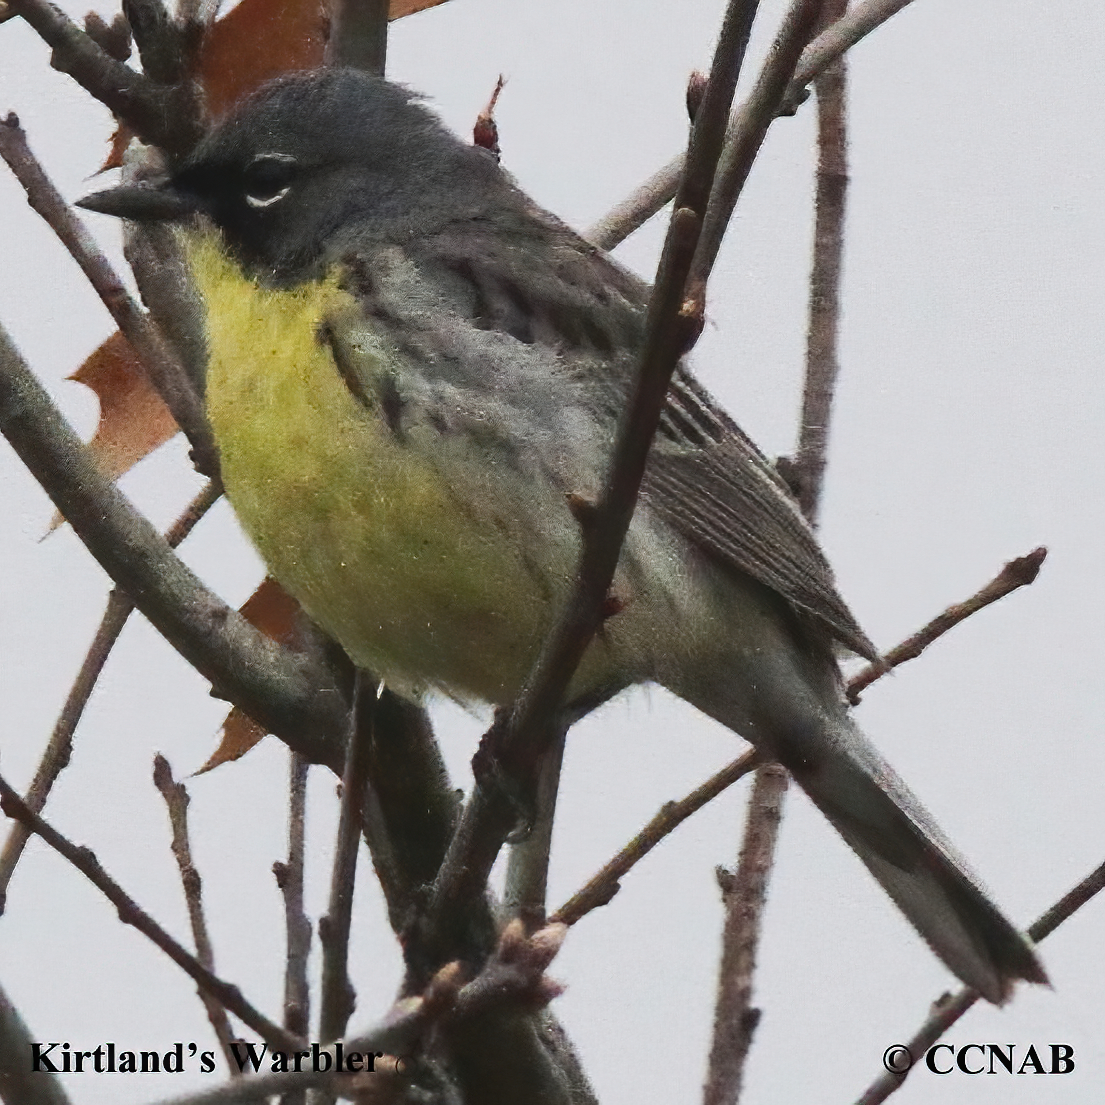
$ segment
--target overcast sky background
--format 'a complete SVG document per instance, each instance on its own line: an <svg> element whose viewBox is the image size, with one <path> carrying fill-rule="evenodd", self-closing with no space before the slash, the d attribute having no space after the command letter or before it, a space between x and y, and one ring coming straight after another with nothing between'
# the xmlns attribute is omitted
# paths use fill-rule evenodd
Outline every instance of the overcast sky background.
<svg viewBox="0 0 1105 1105"><path fill-rule="evenodd" d="M1105 281L1101 80L1105 19L1091 0L1045 5L1018 0L918 0L855 50L851 63L851 171L840 383L821 531L842 592L875 642L886 649L1040 543L1052 550L1038 583L978 615L866 695L858 717L1018 922L1026 924L1105 858L1103 692L1102 321ZM684 144L686 74L709 63L722 2L457 0L392 26L388 74L430 95L449 124L466 134L501 71L510 78L497 111L505 164L543 205L585 228ZM756 997L764 1012L749 1065L744 1102L849 1103L878 1072L885 1047L909 1038L951 979L803 796L791 792L770 894ZM569 983L557 1006L604 1103L697 1100L705 1068L722 916L713 866L734 863L747 787L741 785L689 821L627 878L620 895L573 930L551 973ZM46 813L59 829L94 849L110 872L182 940L188 930L162 802L148 778L154 752L166 753L178 775L194 771L211 752L225 707L141 618L133 618L111 658ZM190 982L59 858L33 842L14 879L0 926L0 980L39 1039L162 1051L178 1040L215 1046ZM811 235L813 104L773 127L720 260L695 365L708 386L771 455L792 450L800 388ZM107 579L68 529L40 542L53 508L4 443L0 445L0 685L3 689L0 769L25 787L103 610ZM740 750L734 737L655 689L622 697L572 732L551 874L551 905L563 901L667 800L680 797ZM284 852L286 750L271 738L242 761L191 782L193 839L220 971L272 1016L279 1016L283 968L283 909L269 868ZM914 1075L895 1100L903 1104L1096 1103L1105 1084L1105 901L1093 902L1042 946L1055 989L1023 989L1004 1011L976 1007L951 1033L950 1041L1074 1045L1077 1069L1069 1076ZM87 435L97 419L92 394L63 380L112 329L105 311L5 171L0 176L0 318L74 423ZM69 198L87 192L111 127L107 112L47 65L47 50L16 19L0 26L0 111L18 111L35 150ZM391 1002L400 963L368 865L361 864L352 968L360 1002L352 1028L368 1025ZM229 602L240 605L261 578L261 567L221 503L183 548L184 558ZM169 524L198 487L174 442L126 477L123 488L158 524ZM216 1083L193 1065L186 1076L70 1076L74 1105L141 1102ZM332 777L312 772L308 878L311 916L324 909L335 808ZM455 783L468 785L468 761L484 722L441 704L434 709ZM651 276L662 228L657 221L618 251L624 263ZM763 3L751 55L758 62L784 5ZM118 228L94 215L88 221L118 258Z"/></svg>

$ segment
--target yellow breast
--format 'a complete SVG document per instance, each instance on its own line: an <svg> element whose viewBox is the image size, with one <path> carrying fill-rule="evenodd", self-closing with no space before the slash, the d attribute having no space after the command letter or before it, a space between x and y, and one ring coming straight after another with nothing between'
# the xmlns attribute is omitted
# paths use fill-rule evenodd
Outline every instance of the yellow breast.
<svg viewBox="0 0 1105 1105"><path fill-rule="evenodd" d="M210 362L207 383L207 409L220 448L225 487L236 513L273 575L355 659L403 692L438 686L462 697L501 702L516 690L529 667L550 616L550 587L535 571L532 558L477 520L431 461L395 437L379 417L351 395L318 333L320 324L358 308L334 278L288 290L263 289L226 256L212 233L189 237L189 259L207 306ZM382 343L358 350L366 376L394 361L395 354Z"/></svg>

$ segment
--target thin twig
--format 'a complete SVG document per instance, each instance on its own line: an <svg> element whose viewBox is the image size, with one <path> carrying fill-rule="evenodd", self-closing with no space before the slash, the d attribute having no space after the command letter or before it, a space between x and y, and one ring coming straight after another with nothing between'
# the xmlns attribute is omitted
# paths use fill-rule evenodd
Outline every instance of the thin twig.
<svg viewBox="0 0 1105 1105"><path fill-rule="evenodd" d="M136 928L162 950L200 986L274 1048L293 1050L302 1046L302 1040L272 1022L247 1002L238 988L215 976L136 904L108 874L90 849L73 844L28 807L2 776L0 776L0 807L7 816L24 822L40 838L86 876L116 907L121 921Z"/></svg>
<svg viewBox="0 0 1105 1105"><path fill-rule="evenodd" d="M859 702L861 692L888 672L907 661L919 657L928 646L968 617L1021 587L1031 584L1036 578L1047 555L1047 548L1040 546L1026 555L1007 562L997 576L966 601L950 606L916 633L886 653L879 665L869 665L856 674L847 684L846 694L853 705Z"/></svg>
<svg viewBox="0 0 1105 1105"><path fill-rule="evenodd" d="M59 1079L53 1073L46 1071L33 1071L30 1059L35 1040L19 1013L4 991L0 988L0 1100L6 1105L70 1105L70 1101Z"/></svg>
<svg viewBox="0 0 1105 1105"><path fill-rule="evenodd" d="M51 66L69 75L118 117L126 122L144 142L156 145L171 153L185 153L202 137L202 125L195 88L189 84L170 86L161 85L112 57L49 0L7 0L9 10L21 16L51 48Z"/></svg>
<svg viewBox="0 0 1105 1105"><path fill-rule="evenodd" d="M703 321L696 304L687 304L684 290L725 134L725 127L755 8L755 0L729 0L706 91L691 134L686 172L680 186L649 304L642 355L632 396L618 430L604 489L582 527L582 546L571 596L549 634L516 702L500 716L482 747L485 756L474 761L478 780L434 886L427 926L431 936L441 938L450 922L467 913L470 904L483 898L490 869L515 820L515 807L503 786L488 785L496 770L525 779L558 733L558 716L570 680L602 619L602 609L631 519L649 451L675 365L697 338ZM447 959L450 938L443 945Z"/></svg>
<svg viewBox="0 0 1105 1105"><path fill-rule="evenodd" d="M976 991L965 987L953 996L946 993L933 1004L930 1015L912 1039L904 1046L913 1064L954 1024L972 1007L979 997ZM1041 942L1095 896L1105 888L1105 864L1104 862L1029 926L1026 934L1036 943ZM886 1071L873 1082L857 1101L857 1105L878 1105L894 1093L903 1084L909 1069L900 1074Z"/></svg>
<svg viewBox="0 0 1105 1105"><path fill-rule="evenodd" d="M41 812L58 777L70 762L74 734L110 653L134 607L133 601L122 591L112 589L103 618L67 697L24 800L36 812ZM165 535L170 548L177 548L220 496L217 486L209 482L197 495ZM24 824L16 823L11 827L0 857L0 915L4 911L7 890L12 876L31 834Z"/></svg>
<svg viewBox="0 0 1105 1105"><path fill-rule="evenodd" d="M139 609L180 654L213 684L214 692L241 707L267 729L312 761L341 771L346 711L329 673L311 657L291 653L263 635L204 586L102 472L16 350L5 330L0 326L0 430L111 579L133 596Z"/></svg>
<svg viewBox="0 0 1105 1105"><path fill-rule="evenodd" d="M594 876L550 917L550 922L559 922L571 926L593 910L608 903L620 889L620 881L626 873L679 825L734 783L757 767L759 758L755 750L750 750L729 764L693 791L678 801L666 803L642 830L630 841Z"/></svg>
<svg viewBox="0 0 1105 1105"><path fill-rule="evenodd" d="M273 871L284 900L287 944L284 1008L284 1027L296 1035L306 1038L309 1031L309 992L307 968L313 929L304 909L304 880L306 785L310 764L297 753L289 753L289 816L287 861L273 863Z"/></svg>
<svg viewBox="0 0 1105 1105"><path fill-rule="evenodd" d="M213 975L215 969L214 956L203 909L202 896L202 881L192 859L187 814L190 798L185 787L173 778L171 766L164 756L157 754L154 760L153 779L166 804L169 816L172 835L171 849L180 872L198 962ZM230 1045L232 1038L231 1027L224 1006L201 987L198 992L231 1074L240 1074Z"/></svg>
<svg viewBox="0 0 1105 1105"><path fill-rule="evenodd" d="M752 1006L753 983L762 917L788 781L787 771L777 764L766 764L757 770L748 808L736 873L718 870L726 911L711 1050L703 1105L731 1105L739 1100L745 1063L761 1011Z"/></svg>
<svg viewBox="0 0 1105 1105"><path fill-rule="evenodd" d="M325 1043L341 1038L355 1006L355 995L348 973L348 948L360 833L361 811L370 762L377 689L365 673L357 672L350 716L349 741L345 767L327 913L319 922L319 933L322 950L320 1013L320 1040Z"/></svg>
<svg viewBox="0 0 1105 1105"><path fill-rule="evenodd" d="M0 153L26 192L29 204L48 224L80 267L137 355L150 380L190 442L197 468L218 483L218 455L212 432L186 370L177 359L152 320L130 295L89 232L67 204L31 152L17 117L12 113L0 122Z"/></svg>
<svg viewBox="0 0 1105 1105"><path fill-rule="evenodd" d="M848 170L846 95L846 67L842 57L821 74L816 81L818 128L818 160L816 179L814 245L810 279L805 378L798 447L795 456L799 506L812 525L817 526L827 457L832 405L839 368L838 347ZM846 0L828 0L824 8L834 16L845 9Z"/></svg>
<svg viewBox="0 0 1105 1105"><path fill-rule="evenodd" d="M842 20L828 28L806 46L780 106L780 114L790 114L804 100L806 85L836 59L907 4L911 0L865 0ZM582 235L601 248L611 250L655 215L674 197L684 164L684 157L681 153L666 164L586 231ZM733 116L734 122L745 109L746 102L739 105Z"/></svg>
<svg viewBox="0 0 1105 1105"><path fill-rule="evenodd" d="M389 0L330 0L330 34L326 46L325 59L326 65L356 68L381 76L385 73L389 4Z"/></svg>

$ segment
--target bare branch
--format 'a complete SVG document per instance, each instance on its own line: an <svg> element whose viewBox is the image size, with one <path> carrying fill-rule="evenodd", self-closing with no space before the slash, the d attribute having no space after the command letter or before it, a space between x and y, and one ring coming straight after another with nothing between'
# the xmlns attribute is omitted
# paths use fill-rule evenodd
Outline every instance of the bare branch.
<svg viewBox="0 0 1105 1105"><path fill-rule="evenodd" d="M929 1017L905 1047L915 1063L929 1048L974 1005L979 996L974 990L964 987L956 995L945 994L933 1004ZM1027 934L1036 943L1041 942L1078 910L1105 888L1105 863L1103 863L1046 911L1028 928ZM878 1105L892 1095L904 1083L909 1069L900 1074L884 1071L857 1100L857 1105Z"/></svg>
<svg viewBox="0 0 1105 1105"><path fill-rule="evenodd" d="M8 0L8 10L21 16L51 48L51 66L69 75L117 116L126 122L143 141L175 154L187 152L202 136L202 126L195 89L190 85L161 85L112 57L57 7L46 0Z"/></svg>
<svg viewBox="0 0 1105 1105"><path fill-rule="evenodd" d="M152 384L191 443L196 464L201 471L218 482L218 455L212 432L186 371L173 354L154 323L131 297L88 231L66 203L31 152L17 117L13 113L0 123L0 154L26 191L29 204L49 225L80 267L138 356Z"/></svg>
<svg viewBox="0 0 1105 1105"><path fill-rule="evenodd" d="M184 785L174 780L170 763L159 753L154 760L153 779L167 806L172 834L171 848L180 872L198 962L213 975L215 967L213 950L207 928L202 901L202 881L191 856L187 811L190 798ZM199 994L231 1075L240 1073L230 1046L232 1035L229 1020L221 1003L201 987Z"/></svg>
<svg viewBox="0 0 1105 1105"><path fill-rule="evenodd" d="M0 430L108 575L135 598L138 608L195 669L212 682L215 692L240 706L266 728L309 759L340 771L343 761L342 740L346 714L341 693L334 685L329 672L307 655L292 654L264 636L202 584L102 472L16 350L5 330L0 326Z"/></svg>
<svg viewBox="0 0 1105 1105"><path fill-rule="evenodd" d="M549 635L516 703L500 714L476 761L477 783L436 881L428 915L428 930L441 938L444 919L464 916L473 902L482 900L491 867L515 819L515 808L503 787L488 785L496 770L531 779L533 767L556 737L559 714L570 680L602 619L602 608L634 509L647 458L674 367L700 334L702 319L696 304L687 304L684 291L724 138L727 120L756 5L754 0L729 0L706 91L691 134L685 174L678 192L649 305L640 367L627 410L618 430L608 475L596 508L583 529L582 544L572 595Z"/></svg>
<svg viewBox="0 0 1105 1105"><path fill-rule="evenodd" d="M361 810L368 776L378 689L366 673L357 672L350 718L350 728L331 880L328 913L319 920L319 934L322 947L322 977L320 1007L320 1040L325 1043L341 1038L355 1006L355 995L348 973L348 947L360 833Z"/></svg>
<svg viewBox="0 0 1105 1105"><path fill-rule="evenodd" d="M842 59L824 71L816 83L818 115L818 160L816 183L814 246L810 281L805 378L798 447L794 462L800 508L813 526L818 522L834 393L839 370L838 343L848 170L846 107L846 68ZM827 0L826 10L844 11L846 0Z"/></svg>
<svg viewBox="0 0 1105 1105"><path fill-rule="evenodd" d="M1047 555L1047 549L1041 546L1026 555L1007 562L997 576L966 601L950 606L916 633L886 653L880 665L869 665L856 674L847 684L846 693L853 705L859 702L861 692L884 675L906 661L917 658L933 642L973 614L1019 588L1031 584L1036 578Z"/></svg>
<svg viewBox="0 0 1105 1105"><path fill-rule="evenodd" d="M44 1071L32 1071L30 1059L34 1042L30 1032L5 992L0 988L0 1100L6 1105L70 1105L70 1101L60 1081L54 1074Z"/></svg>
<svg viewBox="0 0 1105 1105"><path fill-rule="evenodd" d="M134 607L133 601L123 592L112 589L104 616L68 695L24 800L32 810L40 813L59 774L69 765L74 734L109 655ZM171 548L177 547L221 495L215 484L208 483L193 500L167 533L166 540ZM4 910L8 885L31 833L22 823L16 823L10 830L0 857L0 915Z"/></svg>
<svg viewBox="0 0 1105 1105"><path fill-rule="evenodd" d="M389 6L389 0L330 0L330 36L327 43L325 57L326 65L361 69L382 77L385 71Z"/></svg>
<svg viewBox="0 0 1105 1105"><path fill-rule="evenodd" d="M749 802L741 850L735 875L719 868L718 875L727 909L709 1066L703 1100L705 1105L732 1105L739 1100L745 1062L761 1012L751 1006L753 983L763 910L788 781L787 771L776 763L759 767Z"/></svg>
<svg viewBox="0 0 1105 1105"><path fill-rule="evenodd" d="M309 992L307 969L312 933L312 928L304 908L304 877L306 786L310 764L296 753L289 753L289 817L287 862L274 862L273 871L284 900L287 947L284 1010L284 1027L296 1035L306 1038L309 1032Z"/></svg>
<svg viewBox="0 0 1105 1105"><path fill-rule="evenodd" d="M7 816L27 824L33 832L80 871L115 905L121 921L138 929L189 975L197 984L272 1046L293 1051L303 1045L301 1040L272 1022L246 1001L237 987L215 976L136 904L108 874L90 849L74 845L30 809L4 779L0 776L0 807Z"/></svg>
<svg viewBox="0 0 1105 1105"><path fill-rule="evenodd" d="M749 750L679 801L666 803L646 826L582 888L578 891L551 916L550 922L558 922L571 926L593 910L608 903L620 889L620 881L630 869L685 820L734 783L756 768L760 761L755 750Z"/></svg>

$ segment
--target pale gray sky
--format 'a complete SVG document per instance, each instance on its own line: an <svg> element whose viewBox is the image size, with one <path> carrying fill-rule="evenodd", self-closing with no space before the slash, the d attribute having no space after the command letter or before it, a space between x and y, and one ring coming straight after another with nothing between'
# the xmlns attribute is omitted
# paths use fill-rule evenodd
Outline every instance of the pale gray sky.
<svg viewBox="0 0 1105 1105"><path fill-rule="evenodd" d="M1052 552L1037 583L973 619L868 694L858 717L1017 920L1027 923L1105 858L1104 746L1101 428L1105 413L1100 313L1105 294L1105 176L1100 95L1105 22L1091 0L1048 6L1018 0L917 0L852 55L852 158L841 379L822 534L844 594L873 639L886 648L989 579L1005 560L1045 543ZM497 111L505 164L538 200L578 227L589 224L683 144L685 75L708 64L722 3L456 1L393 26L388 73L431 96L450 125L467 132L501 71L510 78ZM910 1036L950 979L804 797L792 793L771 889L757 998L764 1011L749 1068L745 1102L850 1102L879 1071L883 1049ZM605 1103L696 1100L704 1071L722 918L713 865L734 862L746 788L739 787L686 824L626 879L621 895L573 931L552 973L569 984L557 1006ZM193 770L209 755L224 708L146 624L127 628L78 735L76 753L46 812L59 828L95 849L111 873L179 936L187 931L161 800L148 780L153 752L164 751L179 774ZM163 1049L178 1040L213 1044L189 982L57 857L34 845L14 879L0 927L0 978L40 1039ZM694 359L702 378L770 454L791 449L801 372L810 222L813 105L775 126L750 182L710 293L710 324ZM52 509L5 444L0 446L2 770L24 786L102 611L106 579L68 530L39 543ZM643 691L611 704L571 738L551 878L553 903L563 900L666 800L682 795L737 752L736 740L665 694ZM270 739L247 759L191 783L193 825L220 971L275 1015L282 985L282 908L269 869L283 851L284 748ZM1104 902L1094 902L1042 946L1055 990L1023 990L1005 1011L978 1007L951 1034L955 1043L1074 1044L1077 1068L1071 1076L914 1076L895 1099L903 1104L1096 1103L1105 1084ZM95 401L65 377L110 330L106 314L5 172L0 174L0 317L72 419L87 433L95 422ZM46 65L46 49L16 20L0 27L0 111L17 110L35 149L68 197L86 191L110 129L106 113ZM387 1007L399 962L368 867L363 868L353 954L361 1025ZM240 604L260 578L261 568L222 505L185 546L185 558L229 601ZM169 522L194 489L176 443L142 464L123 486L158 523ZM200 1074L157 1077L72 1076L67 1083L77 1105L138 1103L214 1082ZM312 790L310 909L322 909L334 812L332 779L317 771ZM463 783L480 722L444 705L436 710L455 781ZM624 262L649 275L661 230L650 226L621 249ZM764 2L753 52L759 57L783 4ZM92 225L118 255L117 228L93 216Z"/></svg>

